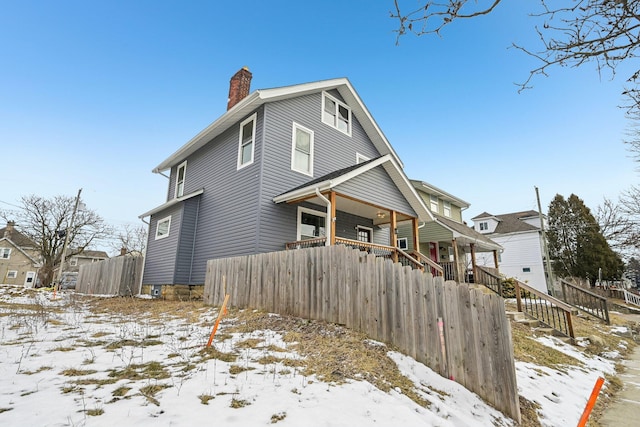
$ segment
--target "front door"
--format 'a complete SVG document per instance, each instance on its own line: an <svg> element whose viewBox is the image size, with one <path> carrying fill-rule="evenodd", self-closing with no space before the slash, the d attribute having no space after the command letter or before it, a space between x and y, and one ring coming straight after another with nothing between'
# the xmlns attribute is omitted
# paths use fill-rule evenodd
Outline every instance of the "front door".
<svg viewBox="0 0 640 427"><path fill-rule="evenodd" d="M26 277L24 285L25 288L33 288L36 274L36 272L30 271L29 270L26 274Z"/></svg>
<svg viewBox="0 0 640 427"><path fill-rule="evenodd" d="M437 246L435 242L429 242L429 249L430 259L435 262L438 262L437 251Z"/></svg>

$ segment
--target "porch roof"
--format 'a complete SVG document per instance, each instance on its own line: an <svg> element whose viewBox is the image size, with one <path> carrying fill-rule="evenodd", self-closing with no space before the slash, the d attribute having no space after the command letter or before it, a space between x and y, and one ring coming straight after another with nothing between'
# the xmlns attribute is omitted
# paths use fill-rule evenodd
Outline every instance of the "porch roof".
<svg viewBox="0 0 640 427"><path fill-rule="evenodd" d="M201 189L181 197L175 198L157 207L138 216L139 218L143 218L154 214L162 211L183 201L199 195L203 193L205 189Z"/></svg>
<svg viewBox="0 0 640 427"><path fill-rule="evenodd" d="M338 186L378 166L382 166L391 178L394 184L404 197L421 220L425 221L429 221L434 219L433 215L418 195L415 189L401 169L390 154L389 154L358 164L332 172L321 177L312 180L300 186L294 188L273 198L274 203L290 202L311 197L315 195L317 190L321 192L333 189Z"/></svg>
<svg viewBox="0 0 640 427"><path fill-rule="evenodd" d="M435 221L452 232L455 239L460 240L466 243L471 243L475 244L478 251L490 251L502 249L502 246L488 238L482 234L467 226L439 215L435 215Z"/></svg>

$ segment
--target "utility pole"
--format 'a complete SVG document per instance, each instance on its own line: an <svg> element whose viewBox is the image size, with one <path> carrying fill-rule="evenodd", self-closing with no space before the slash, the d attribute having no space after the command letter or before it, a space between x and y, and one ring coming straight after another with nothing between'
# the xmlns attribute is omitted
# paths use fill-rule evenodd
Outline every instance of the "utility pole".
<svg viewBox="0 0 640 427"><path fill-rule="evenodd" d="M539 216L540 223L542 244L545 258L546 278L546 284L549 295L554 296L554 292L553 277L551 268L550 263L550 259L545 229L543 217L540 200L538 188L537 186L534 186L536 194Z"/></svg>
<svg viewBox="0 0 640 427"><path fill-rule="evenodd" d="M77 195L69 226L67 228L65 231L65 238L62 251L61 260L58 272L57 279L57 285L59 288L61 282L66 253L67 247L68 247L70 230L74 229L73 228L75 218L79 203L82 188L80 188Z"/></svg>

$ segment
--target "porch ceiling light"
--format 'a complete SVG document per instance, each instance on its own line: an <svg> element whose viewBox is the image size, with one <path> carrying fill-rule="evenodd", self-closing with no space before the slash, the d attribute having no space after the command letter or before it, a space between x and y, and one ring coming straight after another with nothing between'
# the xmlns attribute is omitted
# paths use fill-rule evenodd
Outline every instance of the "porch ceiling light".
<svg viewBox="0 0 640 427"><path fill-rule="evenodd" d="M385 217L385 213L380 211L378 213L377 211L377 216L380 220L381 219Z"/></svg>

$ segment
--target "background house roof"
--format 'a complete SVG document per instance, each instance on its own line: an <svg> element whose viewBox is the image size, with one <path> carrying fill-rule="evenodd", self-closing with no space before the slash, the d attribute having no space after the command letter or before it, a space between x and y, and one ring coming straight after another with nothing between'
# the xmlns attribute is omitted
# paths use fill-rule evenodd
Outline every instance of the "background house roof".
<svg viewBox="0 0 640 427"><path fill-rule="evenodd" d="M458 234L463 237L470 243L474 243L478 245L480 250L498 250L503 247L486 236L480 233L468 226L444 217L438 214L434 214L435 220L453 232Z"/></svg>
<svg viewBox="0 0 640 427"><path fill-rule="evenodd" d="M411 180L411 182L415 188L421 191L436 195L442 199L451 203L463 209L467 209L470 205L469 203L429 183L419 180Z"/></svg>
<svg viewBox="0 0 640 427"><path fill-rule="evenodd" d="M0 228L0 239L4 237L8 238L12 243L19 247L28 248L36 248L36 243L25 235L16 230L14 227L8 227L4 226L6 227ZM9 229L8 234L7 229Z"/></svg>
<svg viewBox="0 0 640 427"><path fill-rule="evenodd" d="M338 91L373 143L381 155L391 154L400 167L404 167L397 154L375 121L351 84L346 78L333 79L269 89L260 89L253 92L235 105L151 171L156 173L166 170L179 163L191 154L208 143L231 126L235 124L262 105L266 103L334 89Z"/></svg>
<svg viewBox="0 0 640 427"><path fill-rule="evenodd" d="M488 215L491 217L495 217L499 221L494 232L488 234L504 234L528 231L537 231L541 228L522 221L526 218L536 218L540 215L537 211L531 210L525 211L499 215ZM473 219L479 218L477 217Z"/></svg>

